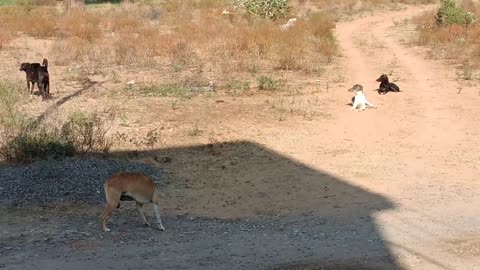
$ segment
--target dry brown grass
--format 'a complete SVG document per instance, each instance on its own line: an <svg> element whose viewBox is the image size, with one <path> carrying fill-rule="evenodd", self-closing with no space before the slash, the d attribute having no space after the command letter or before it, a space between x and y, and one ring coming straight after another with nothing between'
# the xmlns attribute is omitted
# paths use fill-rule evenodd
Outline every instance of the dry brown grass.
<svg viewBox="0 0 480 270"><path fill-rule="evenodd" d="M53 64L64 65L74 61L94 65L131 65L144 66L154 64L160 64L175 72L188 71L225 73L254 73L259 71L288 70L301 71L309 73L317 72L337 54L337 46L332 31L335 26L334 19L313 9L308 12L300 12L298 7L309 4L304 1L292 1L293 7L291 17L298 13L306 16L299 19L296 25L287 31L281 31L279 27L286 19L275 22L265 20L248 18L237 14L230 18L223 17L220 12L231 5L231 1L217 0L190 0L178 1L168 0L159 5L132 4L121 6L110 6L73 12L68 14L56 8L47 6L21 5L0 8L0 21L4 27L0 31L0 47L9 42L19 31L38 38L56 38L52 54ZM311 2L321 8L353 6L357 2L352 0ZM386 2L404 2L408 0L368 0L361 3L382 4ZM423 2L431 0L410 0Z"/></svg>
<svg viewBox="0 0 480 270"><path fill-rule="evenodd" d="M236 14L229 18L222 15L222 10L231 5L231 1L215 0L186 0L184 1L167 1L162 6L154 5L132 4L125 6L108 6L83 10L76 10L69 14L56 7L47 6L21 5L0 8L0 21L4 27L0 31L0 46L8 43L20 32L39 38L54 40L49 59L56 65L69 65L73 63L80 63L87 66L108 66L123 65L133 67L155 67L163 72L206 73L227 75L226 80L236 79L240 73L250 74L259 72L266 73L282 70L297 71L309 73L320 71L337 53L337 45L332 31L335 25L331 18L322 13L311 13L299 19L296 25L287 31L282 31L278 25L286 22L287 18L275 22Z"/></svg>
<svg viewBox="0 0 480 270"><path fill-rule="evenodd" d="M3 29L0 29L0 49L8 45L13 38L13 36L11 32L7 30Z"/></svg>
<svg viewBox="0 0 480 270"><path fill-rule="evenodd" d="M329 14L335 14L339 18L348 18L353 15L357 15L362 13L371 11L375 8L395 8L399 4L417 5L428 4L438 2L438 0L311 0L309 3L319 9L329 12Z"/></svg>
<svg viewBox="0 0 480 270"><path fill-rule="evenodd" d="M413 22L417 25L418 35L415 44L432 47L436 55L449 60L458 65L462 69L464 73L469 73L469 69L476 69L480 68L480 25L478 22L468 27L461 25L437 26L435 22L435 12L427 12L418 17L414 18ZM478 17L480 17L480 4L466 0L461 3L464 8L472 12ZM465 78L469 78L469 76L462 76Z"/></svg>
<svg viewBox="0 0 480 270"><path fill-rule="evenodd" d="M57 38L52 53L55 64L66 64L70 62L88 62L94 65L146 65L156 63L166 63L175 72L194 69L201 72L203 67L208 67L209 71L226 73L235 72L250 72L258 70L299 70L307 72L314 72L330 61L337 51L337 46L331 30L336 27L330 18L320 13L316 13L298 21L296 25L287 31L280 31L279 22L258 19L254 20L238 15L232 21L221 14L222 1L214 0L192 0L190 1L167 1L162 12L153 6L131 5L127 8L115 7L83 11L76 11L70 14L62 13L55 8L14 6L3 9L0 17L7 29L2 36L6 43L9 39L7 35L14 35L18 30L39 38Z"/></svg>

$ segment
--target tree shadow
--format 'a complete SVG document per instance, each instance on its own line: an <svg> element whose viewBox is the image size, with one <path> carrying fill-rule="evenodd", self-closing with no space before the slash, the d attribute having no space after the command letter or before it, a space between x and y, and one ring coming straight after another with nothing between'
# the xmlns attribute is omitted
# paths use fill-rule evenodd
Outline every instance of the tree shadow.
<svg viewBox="0 0 480 270"><path fill-rule="evenodd" d="M58 108L73 98L74 98L84 93L84 92L89 90L96 85L100 86L105 83L104 82L92 81L94 80L87 79L86 81L82 83L82 88L72 93L57 100L50 106L41 114L36 118L36 122L39 123L43 121L50 115L56 111L58 110Z"/></svg>
<svg viewBox="0 0 480 270"><path fill-rule="evenodd" d="M284 224L280 228L265 230L264 234L277 234L284 244L279 244L278 241L265 242L254 236L243 235L242 239L256 242L252 247L255 254L267 256L269 252L274 252L276 259L269 264L255 267L263 269L400 269L390 252L375 222L374 214L380 211L394 208L394 204L386 198L350 184L328 172L313 168L256 143L245 141L232 142L144 151L129 151L112 153L113 157L134 158L152 164L157 163L171 173L169 183L165 188L171 192L165 207L170 214L179 214L196 217L234 221L252 220L260 224L273 223ZM311 261L310 268L287 268L295 265L301 266L304 259ZM225 247L225 252L234 257L238 251ZM286 238L280 230L291 230Z"/></svg>
<svg viewBox="0 0 480 270"><path fill-rule="evenodd" d="M111 153L108 159L89 158L87 163L80 160L36 163L23 168L0 168L0 187L0 202L6 203L5 198L10 195L1 191L11 189L12 194L22 194L23 201L33 198L46 198L54 189L57 194L67 194L58 200L65 203L65 198L87 199L90 204L76 215L55 219L57 231L50 231L48 235L50 245L43 252L51 267L60 266L71 269L102 268L111 265L112 261L136 265L160 265L165 269L334 269L402 269L389 249L388 242L381 233L375 219L375 214L396 207L387 198L351 184L329 172L309 166L292 158L250 141L236 141L224 143L135 151L119 151ZM146 167L136 167L139 171L152 176L158 181L164 194L162 206L164 224L167 230L160 233L151 228L141 228L137 213L132 203L124 202L111 221L110 226L114 233L104 234L96 224L98 215L91 204L104 205L102 186L107 177L115 171L130 170L122 162L130 164L139 161ZM88 243L93 255L87 255L82 251L71 250L69 257L53 257L55 242L62 249L61 243ZM14 251L4 254L9 261L17 263ZM28 240L11 238L7 241L20 243L24 248ZM147 219L152 220L153 212L147 208ZM69 229L83 234L65 234ZM48 205L55 205L55 201L49 200ZM30 224L22 220L19 224ZM119 238L123 244L119 247Z"/></svg>

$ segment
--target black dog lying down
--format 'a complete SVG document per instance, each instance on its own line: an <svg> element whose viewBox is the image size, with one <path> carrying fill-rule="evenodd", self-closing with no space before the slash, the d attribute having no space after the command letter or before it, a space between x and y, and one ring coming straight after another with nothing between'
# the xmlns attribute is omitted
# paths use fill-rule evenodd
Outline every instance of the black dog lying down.
<svg viewBox="0 0 480 270"><path fill-rule="evenodd" d="M390 91L395 92L400 92L400 88L394 83L390 83L388 78L387 75L383 74L375 81L380 82L380 85L378 91L379 94L385 94Z"/></svg>
<svg viewBox="0 0 480 270"><path fill-rule="evenodd" d="M50 89L49 84L48 61L45 57L41 66L39 63L29 63L25 62L20 65L20 71L24 71L26 73L27 87L27 92L28 90L32 95L33 93L34 86L36 82L39 90L42 94L42 99L44 100L48 98ZM30 89L30 83L32 84Z"/></svg>

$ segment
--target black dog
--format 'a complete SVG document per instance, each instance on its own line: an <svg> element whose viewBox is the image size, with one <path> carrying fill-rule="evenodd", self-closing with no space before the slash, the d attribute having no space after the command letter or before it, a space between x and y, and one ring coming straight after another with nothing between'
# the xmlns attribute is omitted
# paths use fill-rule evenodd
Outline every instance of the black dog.
<svg viewBox="0 0 480 270"><path fill-rule="evenodd" d="M48 61L45 57L43 60L43 66L40 66L38 70L38 86L42 94L42 100L46 99L50 96L49 92L50 88L49 80L48 65Z"/></svg>
<svg viewBox="0 0 480 270"><path fill-rule="evenodd" d="M34 86L36 82L38 88L42 94L42 98L45 99L49 96L49 80L48 65L48 61L45 57L43 60L43 66L38 63L21 63L19 71L23 71L26 73L27 87L27 92L28 90L32 95L33 93ZM32 84L30 88L30 83Z"/></svg>
<svg viewBox="0 0 480 270"><path fill-rule="evenodd" d="M400 92L400 88L395 84L394 83L390 83L388 78L387 75L383 74L375 81L380 82L380 85L378 91L379 94L385 94L390 91L395 92Z"/></svg>

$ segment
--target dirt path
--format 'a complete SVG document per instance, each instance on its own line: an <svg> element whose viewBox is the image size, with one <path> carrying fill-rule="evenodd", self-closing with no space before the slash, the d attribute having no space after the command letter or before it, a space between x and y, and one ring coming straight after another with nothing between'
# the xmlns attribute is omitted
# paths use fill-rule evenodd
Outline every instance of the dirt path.
<svg viewBox="0 0 480 270"><path fill-rule="evenodd" d="M381 214L380 225L387 232L389 245L400 256L399 261L413 269L475 269L480 267L480 235L478 231L480 220L475 214L475 206L480 202L477 195L479 190L478 174L480 165L475 149L479 146L476 139L480 130L475 120L480 116L480 110L476 104L479 99L476 88L464 88L456 79L455 72L437 61L427 60L418 48L402 45L402 40L406 39L409 29L395 24L433 7L412 7L402 11L377 15L337 25L338 38L343 50L347 81L346 87L358 82L365 86L369 99L380 108L355 114L342 107L337 108L335 124L328 127L329 133L328 142L334 140L333 148L342 145L354 150L347 157L331 160L331 156L317 162L318 165L332 162L332 168L351 167L342 177L358 185L375 191L393 200L397 206L394 212ZM379 84L373 80L380 75L391 71L404 92L379 96L374 90ZM337 92L338 103L349 98L343 89ZM360 165L361 174L357 173L352 165Z"/></svg>
<svg viewBox="0 0 480 270"><path fill-rule="evenodd" d="M476 89L463 87L460 95L454 71L438 62L426 59L420 49L401 44L410 34L408 26L397 23L433 7L427 6L382 13L337 25L337 34L342 50L344 84L336 87L328 111L332 118L295 123L295 129L288 125L265 125L246 123L242 134L247 141L228 144L215 144L211 150L198 147L170 150L182 165L164 165L185 180L184 185L194 186L182 199L170 198L190 211L183 216L172 210L166 217L167 232L152 234L151 230L134 227L135 221L125 217L137 217L134 208L127 209L113 222L117 232L105 234L98 231L95 213L88 206L65 214L63 209L36 209L31 217L20 210L0 216L0 234L0 268L13 269L83 269L87 267L98 269L134 269L141 266L150 269L303 269L480 269L480 218L478 214L480 162L478 157L480 126L480 109L476 104L479 98ZM346 104L351 96L345 89L356 83L363 84L369 98L379 109L353 113ZM383 72L390 72L403 91L380 96L374 90L378 83L374 80Z"/></svg>

